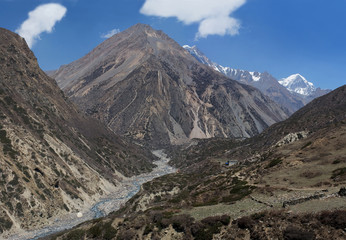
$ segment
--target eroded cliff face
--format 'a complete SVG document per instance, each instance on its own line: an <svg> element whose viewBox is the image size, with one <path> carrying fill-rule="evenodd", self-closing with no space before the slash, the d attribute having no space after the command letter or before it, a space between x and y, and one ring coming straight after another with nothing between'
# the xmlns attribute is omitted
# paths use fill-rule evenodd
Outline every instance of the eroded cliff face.
<svg viewBox="0 0 346 240"><path fill-rule="evenodd" d="M228 79L221 74L200 63L185 50L161 31L156 31L147 25L138 24L105 41L84 57L55 71L51 75L70 98L87 113L107 124L114 132L126 135L154 146L162 146L187 142L193 138L227 137L234 138L241 138L248 137L258 134L270 125L288 117L281 108L254 88L239 83Z"/></svg>
<svg viewBox="0 0 346 240"><path fill-rule="evenodd" d="M5 29L0 28L0 192L0 233L10 229L17 232L21 229L30 229L47 224L63 214L77 212L90 205L102 196L113 191L121 178L149 170L153 167L151 163L152 157L150 153L116 136L97 121L81 114L64 95L54 80L48 77L39 67L35 57L21 37Z"/></svg>

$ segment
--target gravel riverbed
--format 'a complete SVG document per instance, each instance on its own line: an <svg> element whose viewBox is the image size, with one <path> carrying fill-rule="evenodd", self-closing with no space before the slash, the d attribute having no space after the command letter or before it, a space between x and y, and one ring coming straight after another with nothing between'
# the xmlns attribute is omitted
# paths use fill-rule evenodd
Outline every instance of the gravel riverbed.
<svg viewBox="0 0 346 240"><path fill-rule="evenodd" d="M102 198L90 208L77 214L78 213L72 213L55 220L54 225L47 226L36 230L18 233L18 234L9 236L7 239L12 240L33 240L58 232L71 228L83 222L93 219L108 215L109 213L117 210L127 201L139 191L142 184L160 176L175 172L176 169L168 165L169 159L163 150L157 150L152 153L161 159L154 162L157 166L152 172L131 177L123 180L118 186L117 191Z"/></svg>

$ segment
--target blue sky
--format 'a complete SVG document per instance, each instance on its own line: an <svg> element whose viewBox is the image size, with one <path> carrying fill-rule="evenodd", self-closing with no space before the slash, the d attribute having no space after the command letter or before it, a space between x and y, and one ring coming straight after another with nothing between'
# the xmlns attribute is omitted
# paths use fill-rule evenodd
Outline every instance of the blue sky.
<svg viewBox="0 0 346 240"><path fill-rule="evenodd" d="M334 89L346 83L346 0L215 0L211 1L201 0L65 0L52 1L42 0L0 0L0 27L6 28L12 31L18 30L23 22L28 18L28 13L40 5L50 3L58 3L68 11L61 10L55 24L46 28L52 28L50 33L43 32L37 40L33 42L32 47L41 67L45 70L57 69L61 64L66 64L83 56L104 40L101 36L106 34L113 29L118 29L122 31L139 22L149 24L154 28L162 30L180 44L196 45L201 50L212 60L222 65L253 71L267 71L279 79L298 72L319 87ZM167 6L170 1L173 6ZM162 1L166 4L161 6Z"/></svg>

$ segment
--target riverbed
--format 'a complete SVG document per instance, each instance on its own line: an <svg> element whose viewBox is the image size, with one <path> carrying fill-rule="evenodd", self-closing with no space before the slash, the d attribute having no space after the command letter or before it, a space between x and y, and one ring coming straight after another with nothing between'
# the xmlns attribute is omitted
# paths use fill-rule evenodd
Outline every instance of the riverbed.
<svg viewBox="0 0 346 240"><path fill-rule="evenodd" d="M69 229L83 222L93 219L105 216L112 212L117 210L139 191L142 184L156 178L176 171L176 169L168 165L169 159L163 150L157 150L152 153L160 159L153 163L158 166L152 170L152 172L131 177L124 180L120 183L117 191L101 199L90 208L77 214L76 213L70 214L55 220L54 224L37 230L29 231L14 235L13 235L6 239L13 240L33 240L65 230Z"/></svg>

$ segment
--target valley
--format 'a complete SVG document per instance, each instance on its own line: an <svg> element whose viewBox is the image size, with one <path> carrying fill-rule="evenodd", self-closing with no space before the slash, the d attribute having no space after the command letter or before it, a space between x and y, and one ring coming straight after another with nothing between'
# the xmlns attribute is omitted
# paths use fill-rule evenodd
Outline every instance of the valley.
<svg viewBox="0 0 346 240"><path fill-rule="evenodd" d="M346 84L332 91L326 90L308 100L302 98L288 90L269 74L233 70L250 81L244 84L240 78L235 80L197 59L166 34L144 24L137 24L103 41L83 57L46 74L39 67L36 58L22 37L5 29L0 29L0 204L0 237L13 240L36 239L72 240L87 239L238 239L346 239ZM306 79L297 75L304 83ZM311 94L317 89L311 87Z"/></svg>
<svg viewBox="0 0 346 240"><path fill-rule="evenodd" d="M14 235L3 235L6 239L13 240L38 239L51 234L69 229L77 225L90 220L106 216L110 213L119 209L132 197L141 189L141 185L153 179L167 174L174 173L176 170L172 167L168 165L169 159L163 150L157 150L152 153L160 159L153 162L156 166L151 173L143 174L128 178L122 180L114 191L110 194L101 198L98 202L86 207L86 208L79 212L75 212L55 218L51 224L47 227L32 230L27 232L23 231Z"/></svg>

